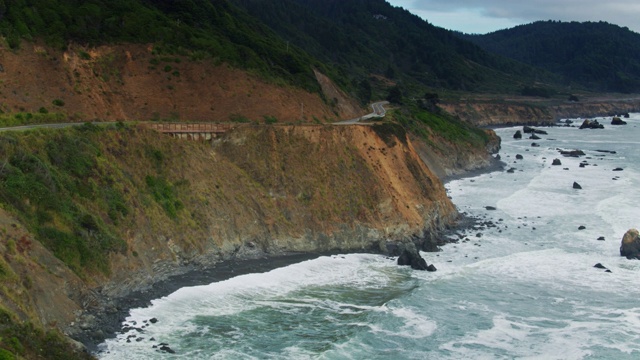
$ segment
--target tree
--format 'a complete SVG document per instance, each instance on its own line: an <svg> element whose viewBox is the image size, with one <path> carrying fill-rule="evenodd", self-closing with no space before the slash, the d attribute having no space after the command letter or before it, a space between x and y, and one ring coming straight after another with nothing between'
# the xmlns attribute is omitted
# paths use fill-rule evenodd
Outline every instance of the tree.
<svg viewBox="0 0 640 360"><path fill-rule="evenodd" d="M390 89L387 98L387 100L392 103L398 104L402 104L402 92L399 86L397 85Z"/></svg>

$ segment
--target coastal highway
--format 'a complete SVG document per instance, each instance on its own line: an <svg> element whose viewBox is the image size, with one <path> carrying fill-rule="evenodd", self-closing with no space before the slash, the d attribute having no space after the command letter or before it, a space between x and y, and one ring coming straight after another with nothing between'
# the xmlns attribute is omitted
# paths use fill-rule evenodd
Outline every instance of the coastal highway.
<svg viewBox="0 0 640 360"><path fill-rule="evenodd" d="M371 105L373 112L369 114L354 119L337 122L333 123L335 125L350 125L355 124L363 120L367 120L373 118L382 118L386 115L386 111L384 106L390 103L387 101L383 101L377 102Z"/></svg>
<svg viewBox="0 0 640 360"><path fill-rule="evenodd" d="M364 120L375 118L381 118L385 117L386 113L385 105L389 104L388 100L387 101L376 102L371 105L373 112L369 114L353 119L333 123L333 125L352 125ZM0 127L0 132L7 131L19 131L36 129L41 128L55 129L56 128L64 128L72 126L79 126L85 124L85 122L77 122L73 123L60 123L46 124L28 125L8 127ZM96 125L108 123L114 123L112 122L97 122Z"/></svg>
<svg viewBox="0 0 640 360"><path fill-rule="evenodd" d="M28 125L8 127L0 127L0 131L18 131L35 129L42 128L63 128L72 126L76 126L83 125L83 122L78 122L74 123L58 123L48 124Z"/></svg>

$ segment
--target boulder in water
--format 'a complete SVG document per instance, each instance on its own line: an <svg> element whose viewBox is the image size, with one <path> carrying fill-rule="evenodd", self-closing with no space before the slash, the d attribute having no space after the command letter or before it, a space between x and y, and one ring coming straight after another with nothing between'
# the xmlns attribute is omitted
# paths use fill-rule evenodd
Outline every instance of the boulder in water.
<svg viewBox="0 0 640 360"><path fill-rule="evenodd" d="M583 124L580 127L580 129L604 129L604 125L600 124L597 120L584 120Z"/></svg>
<svg viewBox="0 0 640 360"><path fill-rule="evenodd" d="M573 185L573 189L582 189L581 185L576 182L574 182Z"/></svg>
<svg viewBox="0 0 640 360"><path fill-rule="evenodd" d="M517 154L516 157L516 159L521 160L523 159L523 156L521 154Z"/></svg>
<svg viewBox="0 0 640 360"><path fill-rule="evenodd" d="M529 139L536 140L540 140L541 138L534 133L535 134L531 134L531 137L530 135Z"/></svg>
<svg viewBox="0 0 640 360"><path fill-rule="evenodd" d="M411 266L412 269L419 270L428 270L428 266L426 262L420 255L414 243L410 241L406 241L398 244L398 250L400 251L400 255L397 261L398 265L403 266Z"/></svg>
<svg viewBox="0 0 640 360"><path fill-rule="evenodd" d="M522 139L522 133L519 129L513 136L514 139Z"/></svg>
<svg viewBox="0 0 640 360"><path fill-rule="evenodd" d="M552 163L552 165L557 166L561 166L562 164L560 160L558 159L554 159Z"/></svg>
<svg viewBox="0 0 640 360"><path fill-rule="evenodd" d="M620 255L625 257L628 259L640 259L640 238L639 233L637 229L629 229L623 237L621 244L620 251Z"/></svg>
<svg viewBox="0 0 640 360"><path fill-rule="evenodd" d="M613 117L611 124L612 125L627 125L627 122L622 120L621 118L617 117Z"/></svg>

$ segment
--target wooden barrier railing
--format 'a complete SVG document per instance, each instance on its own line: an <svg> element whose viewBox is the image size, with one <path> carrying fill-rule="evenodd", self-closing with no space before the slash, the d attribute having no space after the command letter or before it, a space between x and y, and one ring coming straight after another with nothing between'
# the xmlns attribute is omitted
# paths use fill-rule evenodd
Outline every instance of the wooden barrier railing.
<svg viewBox="0 0 640 360"><path fill-rule="evenodd" d="M163 133L210 133L221 134L232 129L235 125L229 124L201 123L148 123L143 125L145 126Z"/></svg>

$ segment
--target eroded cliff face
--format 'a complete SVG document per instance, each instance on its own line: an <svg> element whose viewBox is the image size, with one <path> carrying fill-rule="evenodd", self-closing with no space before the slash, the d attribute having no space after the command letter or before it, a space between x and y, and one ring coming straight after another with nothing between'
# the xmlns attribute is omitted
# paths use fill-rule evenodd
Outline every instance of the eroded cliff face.
<svg viewBox="0 0 640 360"><path fill-rule="evenodd" d="M158 53L152 45L117 45L88 48L71 44L66 52L25 42L20 50L14 51L0 46L0 60L2 80L0 84L0 109L6 113L25 112L36 113L45 108L50 113L61 113L70 121L96 120L101 121L167 119L174 121L207 121L228 122L233 118L244 118L262 123L267 115L281 122L322 122L360 116L366 112L355 101L336 89L327 77L318 72L319 82L324 88L335 90L324 97L332 100L331 104L325 103L320 96L294 87L267 81L246 71L232 68L213 59L195 59L191 57Z"/></svg>
<svg viewBox="0 0 640 360"><path fill-rule="evenodd" d="M464 120L481 127L530 124L535 125L550 125L561 119L574 118L583 118L618 115L623 113L640 111L640 98L634 97L627 98L595 98L577 102L534 101L527 103L520 101L502 101L498 102L486 101L470 101L440 104L441 108L452 114L457 116Z"/></svg>
<svg viewBox="0 0 640 360"><path fill-rule="evenodd" d="M435 232L452 223L458 216L440 181L421 160L402 128L391 125L367 126L240 126L212 144L181 141L141 128L112 129L85 134L98 149L95 170L85 180L99 188L105 183L120 192L129 211L115 221L92 199L79 197L73 199L78 208L88 208L127 243L125 250L108 252L109 272L72 270L39 241L42 235L34 236L14 213L3 211L0 215L1 247L4 255L3 267L10 276L12 286L3 288L2 304L27 319L70 332L78 331L84 321L73 323L76 316L101 307L108 312L109 299L126 295L171 275L201 267L210 267L225 259L247 259L293 252L344 251L381 251L387 242L416 237L432 238ZM27 146L32 136L46 139L53 131L11 135L13 146ZM174 208L159 199L151 179L164 179ZM46 225L66 231L55 213Z"/></svg>

